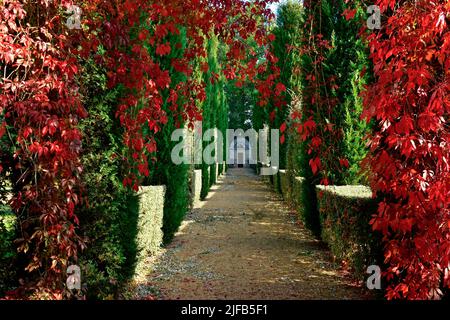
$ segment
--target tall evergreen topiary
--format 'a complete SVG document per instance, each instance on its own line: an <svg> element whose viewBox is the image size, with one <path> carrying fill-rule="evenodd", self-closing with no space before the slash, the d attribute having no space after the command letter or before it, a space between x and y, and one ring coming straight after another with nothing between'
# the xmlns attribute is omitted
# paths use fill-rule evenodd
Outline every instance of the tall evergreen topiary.
<svg viewBox="0 0 450 320"><path fill-rule="evenodd" d="M225 140L228 124L228 111L227 98L225 94L225 81L222 75L221 64L220 58L226 48L220 45L217 36L211 35L207 43L207 56L208 70L203 75L206 86L206 99L203 103L202 113L203 117L203 132L209 129L217 129L222 132ZM216 183L216 168L217 164L208 165L203 161L201 166L202 174L202 180L201 199L206 199L211 186ZM203 141L203 149L215 141ZM219 163L219 169L223 167ZM224 156L226 151L224 146ZM216 156L213 152L212 156Z"/></svg>
<svg viewBox="0 0 450 320"><path fill-rule="evenodd" d="M370 68L367 44L358 36L361 28L361 21L364 21L365 13L365 7L361 1L357 1L352 4L356 11L353 19L348 19L344 14L349 7L343 0L327 2L322 7L328 18L328 23L332 28L330 47L323 65L323 72L330 81L329 96L334 105L332 111L331 117L333 125L341 129L339 135L339 143L333 138L334 145L325 146L333 151L323 163L327 171L327 177L331 183L339 185L346 184L358 184L366 181L361 169L361 162L366 156L368 151L365 139L369 131L369 124L361 118L363 107L360 95L370 76L370 72L364 72Z"/></svg>
<svg viewBox="0 0 450 320"><path fill-rule="evenodd" d="M288 121L289 112L293 94L299 91L300 81L299 67L300 59L298 51L301 41L301 35L303 11L303 6L298 2L290 0L279 7L277 14L277 18L276 25L273 31L275 39L272 43L272 52L278 59L277 65L280 70L280 76L279 80L288 90L283 95L286 107L274 107L275 115L274 121L271 123L271 127L278 130L282 125ZM289 135L287 135L287 141L280 145L280 168L287 168L287 154L289 139Z"/></svg>
<svg viewBox="0 0 450 320"><path fill-rule="evenodd" d="M83 89L89 117L81 121L80 128L85 138L83 144L82 162L83 166L82 180L84 184L84 196L89 202L79 208L78 213L80 224L80 234L88 239L87 248L81 253L79 263L80 267L83 271L83 276L87 298L92 299L109 299L116 298L120 287L125 282L133 275L134 260L136 256L136 245L134 237L138 211L134 210L137 199L133 196L133 192L123 186L121 178L124 170L122 159L124 148L122 141L123 133L114 112L117 102L121 96L121 88L111 90L107 88L107 79L105 70L97 65L93 60L89 60L84 63ZM99 54L103 53L100 47Z"/></svg>
<svg viewBox="0 0 450 320"><path fill-rule="evenodd" d="M361 3L357 8L355 19L348 20L344 13L349 5L344 0L304 1L304 10L299 3L296 9L294 3L288 3L280 8L276 32L280 34L282 39L288 35L289 18L295 18L298 30L302 30L301 35L295 35L296 42L292 43L295 52L287 62L281 53L277 54L279 58L280 67L290 63L288 70L293 70L286 88L296 100L291 111L291 120L295 129L291 129L288 140L289 160L288 167L305 178L302 199L305 209L303 219L307 226L313 230L315 234L320 235L315 184L358 184L365 180L360 168L360 163L367 153L364 140L369 128L361 118L362 104L359 96L370 75L363 75L363 71L369 67L367 47L359 38L358 34L361 26L360 18L365 14ZM275 52L282 52L279 45L274 47ZM286 71L280 73L285 82Z"/></svg>
<svg viewBox="0 0 450 320"><path fill-rule="evenodd" d="M171 157L172 150L180 142L171 140L172 133L177 129L184 128L185 123L181 112L184 101L180 96L173 102L173 97L179 84L187 80L185 74L174 69L171 61L182 57L187 45L186 29L180 28L179 34L170 34L165 37L172 47L170 54L159 57L155 54L162 70L168 71L171 76L171 80L170 87L162 92L163 103L162 107L167 115L167 122L155 136L157 151L154 155L156 160L150 169L150 175L148 182L153 185L166 185L166 191L164 213L163 230L165 243L170 242L181 224L189 207L189 195L188 176L189 168L187 164L182 164L178 165L173 163Z"/></svg>

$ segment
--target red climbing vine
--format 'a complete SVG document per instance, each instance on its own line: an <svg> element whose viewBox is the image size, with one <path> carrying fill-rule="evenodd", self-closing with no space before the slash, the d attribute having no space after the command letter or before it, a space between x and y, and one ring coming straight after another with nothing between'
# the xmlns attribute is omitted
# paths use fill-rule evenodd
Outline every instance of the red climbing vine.
<svg viewBox="0 0 450 320"><path fill-rule="evenodd" d="M373 33L368 37L376 80L368 89L365 99L365 117L376 121L376 128L372 137L370 163L372 174L372 188L381 198L377 215L372 219L373 229L383 232L385 245L385 258L388 265L385 275L388 285L387 298L427 299L441 296L443 288L450 288L450 176L449 172L450 146L450 133L448 124L450 107L450 3L446 1L408 1L380 0L376 1L387 18L381 31Z"/></svg>
<svg viewBox="0 0 450 320"><path fill-rule="evenodd" d="M11 0L4 0L0 12L0 62L2 77L0 81L0 137L6 135L11 143L11 153L0 165L0 171L9 166L16 182L14 187L15 195L11 203L20 219L20 237L17 241L19 250L28 255L26 270L30 273L39 269L43 274L32 286L42 287L47 283L61 283L63 271L69 260L77 259L77 249L83 246L83 241L77 235L75 231L78 221L74 208L80 203L79 182L78 178L82 169L78 157L81 146L81 137L77 127L78 120L86 116L86 112L82 106L75 78L78 72L77 59L70 50L69 37L64 29L58 11L67 6L69 2L42 2L38 7L34 3ZM47 289L58 289L53 286Z"/></svg>
<svg viewBox="0 0 450 320"><path fill-rule="evenodd" d="M166 35L179 33L181 28L185 28L189 42L183 57L172 60L171 67L177 71L185 73L189 80L170 92L173 111L177 109L185 120L201 120L201 113L196 102L205 99L204 84L189 78L193 71L193 61L198 57L206 57L205 44L207 34L214 31L229 48L228 59L224 73L229 79L238 78L248 81L259 81L255 72L258 56L256 52L250 52L241 40L252 36L261 48L269 41L264 20L272 18L267 4L273 1L213 0L206 5L198 0L149 1L145 0L92 1L4 0L0 6L0 65L2 76L0 82L0 138L8 140L8 147L0 147L0 172L6 170L12 174L14 183L12 206L19 219L21 237L18 241L20 251L26 259L26 288L50 298L63 297L67 265L77 260L79 250L84 247L85 241L77 235L78 220L75 207L84 199L79 179L82 169L79 158L83 139L77 127L79 119L89 116L83 106L79 80L83 60L92 59L107 70L109 88L120 87L124 89L116 113L124 130L123 144L128 150L124 159L130 168L124 177L124 184L137 190L143 177L149 174L149 155L157 151L152 133L158 133L168 120L162 108L162 91L168 88L171 82L171 70L164 70L156 61L156 57L166 56L174 49L166 39ZM81 9L80 28L69 28L67 21L75 11L69 11L69 18L65 10L74 6ZM178 106L178 95L184 95L183 106ZM250 64L242 61L250 55Z"/></svg>

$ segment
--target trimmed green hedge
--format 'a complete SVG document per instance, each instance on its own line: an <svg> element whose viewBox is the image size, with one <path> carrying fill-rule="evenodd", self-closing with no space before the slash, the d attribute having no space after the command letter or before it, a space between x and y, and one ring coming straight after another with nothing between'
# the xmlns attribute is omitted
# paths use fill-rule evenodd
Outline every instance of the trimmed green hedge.
<svg viewBox="0 0 450 320"><path fill-rule="evenodd" d="M304 212L304 208L302 200L302 187L305 181L305 179L301 177L295 177L292 186L292 193L291 198L292 200L292 204L296 209L302 221L304 222L304 217L303 219Z"/></svg>
<svg viewBox="0 0 450 320"><path fill-rule="evenodd" d="M111 299L118 298L119 291L122 284L128 281L134 273L133 267L136 257L136 245L135 241L137 217L138 200L134 193L123 187L122 174L125 170L122 159L124 155L123 138L123 131L118 120L115 115L117 104L123 93L123 88L108 90L106 71L91 59L84 62L84 69L82 81L84 94L86 98L85 104L90 117L80 120L80 128L83 134L83 152L81 160L84 168L81 178L85 183L84 195L88 202L77 208L77 214L80 220L79 234L87 239L87 248L80 253L78 264L82 273L83 291L88 299Z"/></svg>
<svg viewBox="0 0 450 320"><path fill-rule="evenodd" d="M84 62L85 71L83 79L87 110L91 116L79 122L84 137L82 161L84 169L81 177L85 184L84 195L89 202L77 208L77 213L80 220L79 234L87 239L87 248L80 253L78 262L82 273L83 292L87 299L116 299L120 297L120 292L123 285L132 279L136 272L137 265L140 261L139 247L143 247L141 240L148 246L149 238L154 233L148 232L144 238L140 238L138 226L141 220L139 209L142 205L141 201L136 193L123 186L122 179L126 164L122 160L125 151L123 144L123 131L118 120L115 116L116 105L122 95L123 87L112 90L107 89L107 79L105 71L92 60ZM161 225L153 225L160 234ZM183 186L172 177L172 183ZM164 209L164 202L159 207ZM151 244L151 249L157 245Z"/></svg>
<svg viewBox="0 0 450 320"><path fill-rule="evenodd" d="M202 181L202 170L193 170L191 178L191 183L192 205L194 206L199 202L201 197Z"/></svg>
<svg viewBox="0 0 450 320"><path fill-rule="evenodd" d="M209 193L211 185L210 184L210 166L203 164L202 167L201 172L202 170L202 184L201 191L200 200L204 201L207 197Z"/></svg>
<svg viewBox="0 0 450 320"><path fill-rule="evenodd" d="M279 173L280 187L284 200L291 204L292 184L289 178L290 178L286 170L280 170Z"/></svg>
<svg viewBox="0 0 450 320"><path fill-rule="evenodd" d="M315 190L315 186L310 184L308 180L302 177L295 177L293 181L292 187L292 191L291 202L297 211L299 216L301 220L308 229L312 231L313 235L318 238L320 238L320 221L318 215L314 214L317 212L317 196Z"/></svg>
<svg viewBox="0 0 450 320"><path fill-rule="evenodd" d="M356 277L363 280L368 266L373 265L380 265L383 260L381 237L377 234L373 232L369 223L374 212L376 212L377 204L376 200L372 198L372 193L369 187L362 186L317 186L318 202L322 231L322 239L329 245L332 252L335 257L340 260L346 261L353 270Z"/></svg>
<svg viewBox="0 0 450 320"><path fill-rule="evenodd" d="M163 226L164 242L166 244L170 242L177 231L189 209L190 204L189 183L189 166L185 164L177 165L172 162L171 154L173 149L178 143L171 139L174 130L185 128L186 126L185 120L180 110L173 110L172 102L170 104L171 90L178 90L178 85L187 81L187 77L183 72L179 72L174 69L172 64L174 59L182 58L188 45L188 40L185 28L180 27L180 32L176 34L171 34L166 37L172 48L170 54L158 57L157 60L163 70L169 71L171 79L170 86L161 92L163 101L162 109L164 110L167 116L167 123L155 135L155 139L157 147L157 152L152 155L157 161L150 163L150 176L144 180L144 185L151 186L165 185L166 189ZM178 96L177 106L181 106L186 102L185 97ZM147 136L153 136L148 127L144 125L144 131ZM154 55L153 46L148 46L148 50Z"/></svg>
<svg viewBox="0 0 450 320"><path fill-rule="evenodd" d="M300 1L291 0L281 3L277 11L277 16L276 23L273 29L275 39L271 45L271 51L278 59L276 64L280 71L280 77L278 80L289 90L283 94L283 98L287 106L291 105L293 97L292 93L298 93L300 85L300 75L297 71L300 62L300 57L299 50L287 50L288 47L300 47L303 34L302 30L304 25L303 21L304 9ZM290 107L278 108L274 100L271 100L270 109L266 116L266 122L273 129L279 129L283 123L289 121L289 117ZM280 144L279 155L279 164L280 168L286 168L287 162L287 152L289 139L289 135L285 135L286 143ZM271 111L275 116L272 122Z"/></svg>
<svg viewBox="0 0 450 320"><path fill-rule="evenodd" d="M9 208L0 204L0 298L11 287L15 272L13 267L14 263L14 259L16 255L14 249L13 245L13 241L15 237L15 216L11 212Z"/></svg>
<svg viewBox="0 0 450 320"><path fill-rule="evenodd" d="M144 186L139 193L139 215L138 219L136 240L137 246L137 253L135 273L135 279L139 280L143 278L147 275L146 260L149 256L156 254L160 249L163 242L163 221L166 186Z"/></svg>
<svg viewBox="0 0 450 320"><path fill-rule="evenodd" d="M210 129L218 129L224 135L228 124L228 106L224 88L226 79L222 76L216 81L211 81L213 74L221 74L222 69L221 60L222 54L225 49L216 36L211 36L208 41L206 49L208 54L207 59L209 68L207 72L203 73L203 79L206 84L206 99L202 105L202 117L203 133ZM206 200L211 187L217 182L216 167L220 164L215 164L209 165L205 163L201 164L202 173L202 183L201 200ZM203 141L204 150L212 141ZM224 152L226 150L224 145Z"/></svg>
<svg viewBox="0 0 450 320"><path fill-rule="evenodd" d="M81 267L83 284L88 299L100 299L105 300L116 299L120 297L121 289L125 284L132 280L140 280L146 274L146 258L157 252L162 243L163 235L162 231L165 196L165 186L146 186L137 194L129 193L127 198L119 198L120 202L111 201L111 217L104 217L102 222L92 223L88 233L90 242L87 250L83 252L79 262ZM91 211L94 219L102 217L103 213L95 214L95 211Z"/></svg>
<svg viewBox="0 0 450 320"><path fill-rule="evenodd" d="M272 176L273 185L274 189L276 192L281 194L281 187L280 176L280 172L277 172L276 174Z"/></svg>

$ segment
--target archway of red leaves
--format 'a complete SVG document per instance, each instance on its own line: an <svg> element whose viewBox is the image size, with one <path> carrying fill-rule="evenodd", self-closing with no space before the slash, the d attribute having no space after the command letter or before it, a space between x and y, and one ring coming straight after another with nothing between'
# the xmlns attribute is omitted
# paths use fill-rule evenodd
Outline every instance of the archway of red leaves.
<svg viewBox="0 0 450 320"><path fill-rule="evenodd" d="M384 274L388 284L387 298L425 299L441 297L445 288L450 288L450 132L449 126L450 94L450 2L446 0L431 1L425 0L408 1L378 0L377 4L386 18L382 31L371 33L368 39L374 68L375 80L365 95L365 117L375 121L376 127L371 139L371 154L368 160L372 173L372 188L381 198L377 214L372 221L374 229L383 232L385 245L385 257L388 267Z"/></svg>
<svg viewBox="0 0 450 320"><path fill-rule="evenodd" d="M151 132L156 133L168 120L161 106L163 102L161 93L171 82L170 73L155 62L148 49L149 44L157 56L168 55L172 49L165 37L169 34L177 34L180 27L186 28L189 45L183 57L172 61L172 67L179 72L184 72L190 79L170 95L185 95L184 106L174 106L179 99L171 99L174 110L179 110L186 121L202 119L197 102L205 99L205 84L192 79L193 61L200 57L206 57L205 46L206 36L212 32L229 46L228 61L223 72L227 78L255 82L263 96L270 96L276 84L276 77L259 77L267 72L256 53L245 46L245 40L251 36L261 48L268 44L267 21L273 17L267 6L271 1L215 0L171 0L167 1L131 0L104 1L100 0L52 0L3 0L0 6L0 62L2 78L0 82L0 137L6 136L14 146L12 162L0 164L0 171L13 168L20 171L12 204L19 217L26 211L26 217L21 219L22 238L18 239L19 249L29 257L26 270L40 274L33 287L54 297L61 297L67 265L76 262L79 252L85 245L83 239L77 235L78 218L75 210L83 199L79 177L83 169L79 158L83 138L77 126L80 119L89 116L83 104L78 81L82 68L80 61L91 58L108 70L108 85L112 88L120 85L127 89L116 112L124 129L124 144L128 151L129 172L124 178L124 183L137 191L142 177L148 175L148 155L156 151L152 135L143 135L142 127L147 124ZM81 9L81 28L71 29L66 23L74 11L68 15L63 13L74 6ZM30 230L26 223L39 221L37 229Z"/></svg>
<svg viewBox="0 0 450 320"><path fill-rule="evenodd" d="M156 132L168 121L161 108L162 98L160 92L170 84L170 73L154 62L145 45L150 44L158 56L168 54L171 49L164 37L170 33L177 33L180 25L186 28L190 43L184 56L171 62L174 68L190 76L193 72L191 62L198 57L205 57L204 36L214 31L229 46L228 61L224 73L230 80L253 81L260 92L262 104L277 90L277 70L260 63L260 57L246 48L245 39L252 36L261 48L269 42L265 21L271 16L265 5L272 1L216 0L169 0L164 2L143 0L92 1L2 0L0 14L0 136L10 139L14 148L12 162L0 164L0 171L14 168L20 170L12 205L17 214L27 213L27 219L39 220L39 228L30 231L23 223L23 236L19 241L19 250L28 252L27 271L39 270L40 277L36 286L58 296L61 291L66 266L75 261L84 244L76 232L78 224L76 209L83 197L78 174L83 170L79 158L83 138L77 127L79 119L89 116L84 108L77 80L82 70L79 60L93 58L108 70L109 87L123 86L128 90L116 112L125 131L124 143L128 150L129 172L124 180L125 184L137 190L141 177L147 174L147 155L156 150L152 136L142 136L142 126L147 124L152 132ZM378 214L372 221L375 229L383 233L386 246L387 278L391 284L388 290L388 298L427 298L440 295L441 288L449 286L450 224L449 129L448 124L449 100L450 40L449 21L450 3L445 0L377 0L386 18L382 30L369 36L368 40L374 65L375 81L368 89L365 99L365 116L377 125L372 137L371 150L372 187L381 198ZM187 120L201 119L196 101L205 99L204 84L190 79L176 94L186 95L182 115ZM63 11L74 4L82 9L82 29L68 29ZM269 53L266 58L269 62L274 59ZM100 47L104 49L104 54L97 53Z"/></svg>
<svg viewBox="0 0 450 320"><path fill-rule="evenodd" d="M450 101L450 2L446 0L431 1L425 0L378 0L373 3L356 0L345 0L348 9L341 14L352 20L358 6L375 4L380 8L382 15L382 30L367 30L365 21L361 21L362 28L360 34L368 46L373 66L374 79L362 95L364 99L364 110L363 117L374 124L370 139L370 152L365 162L370 171L371 186L375 196L380 200L378 210L371 222L374 230L382 233L385 246L385 269L383 273L387 289L387 299L425 299L441 297L450 287L450 139L449 121ZM313 105L316 113L326 112L334 107L334 101L321 91L326 85L319 72L325 59L323 53L329 48L329 43L322 40L323 34L311 34L307 45L299 49L313 61L315 73L304 75L309 82L302 98ZM300 124L303 134L311 139L310 148L315 151L313 138L321 139L328 128L311 119ZM310 163L313 171L325 171L319 166L328 158L328 154L318 152L317 159ZM322 0L304 1L304 5L320 12ZM309 15L306 27L320 25L320 19Z"/></svg>

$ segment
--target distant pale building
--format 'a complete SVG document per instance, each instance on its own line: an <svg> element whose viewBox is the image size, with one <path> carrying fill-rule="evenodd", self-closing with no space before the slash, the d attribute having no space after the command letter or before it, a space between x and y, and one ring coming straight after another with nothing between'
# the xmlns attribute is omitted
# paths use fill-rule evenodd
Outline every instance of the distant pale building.
<svg viewBox="0 0 450 320"><path fill-rule="evenodd" d="M253 152L251 143L248 137L234 137L234 141L231 142L229 148L229 158L230 164L236 167L248 167L250 164L255 162L256 156Z"/></svg>

